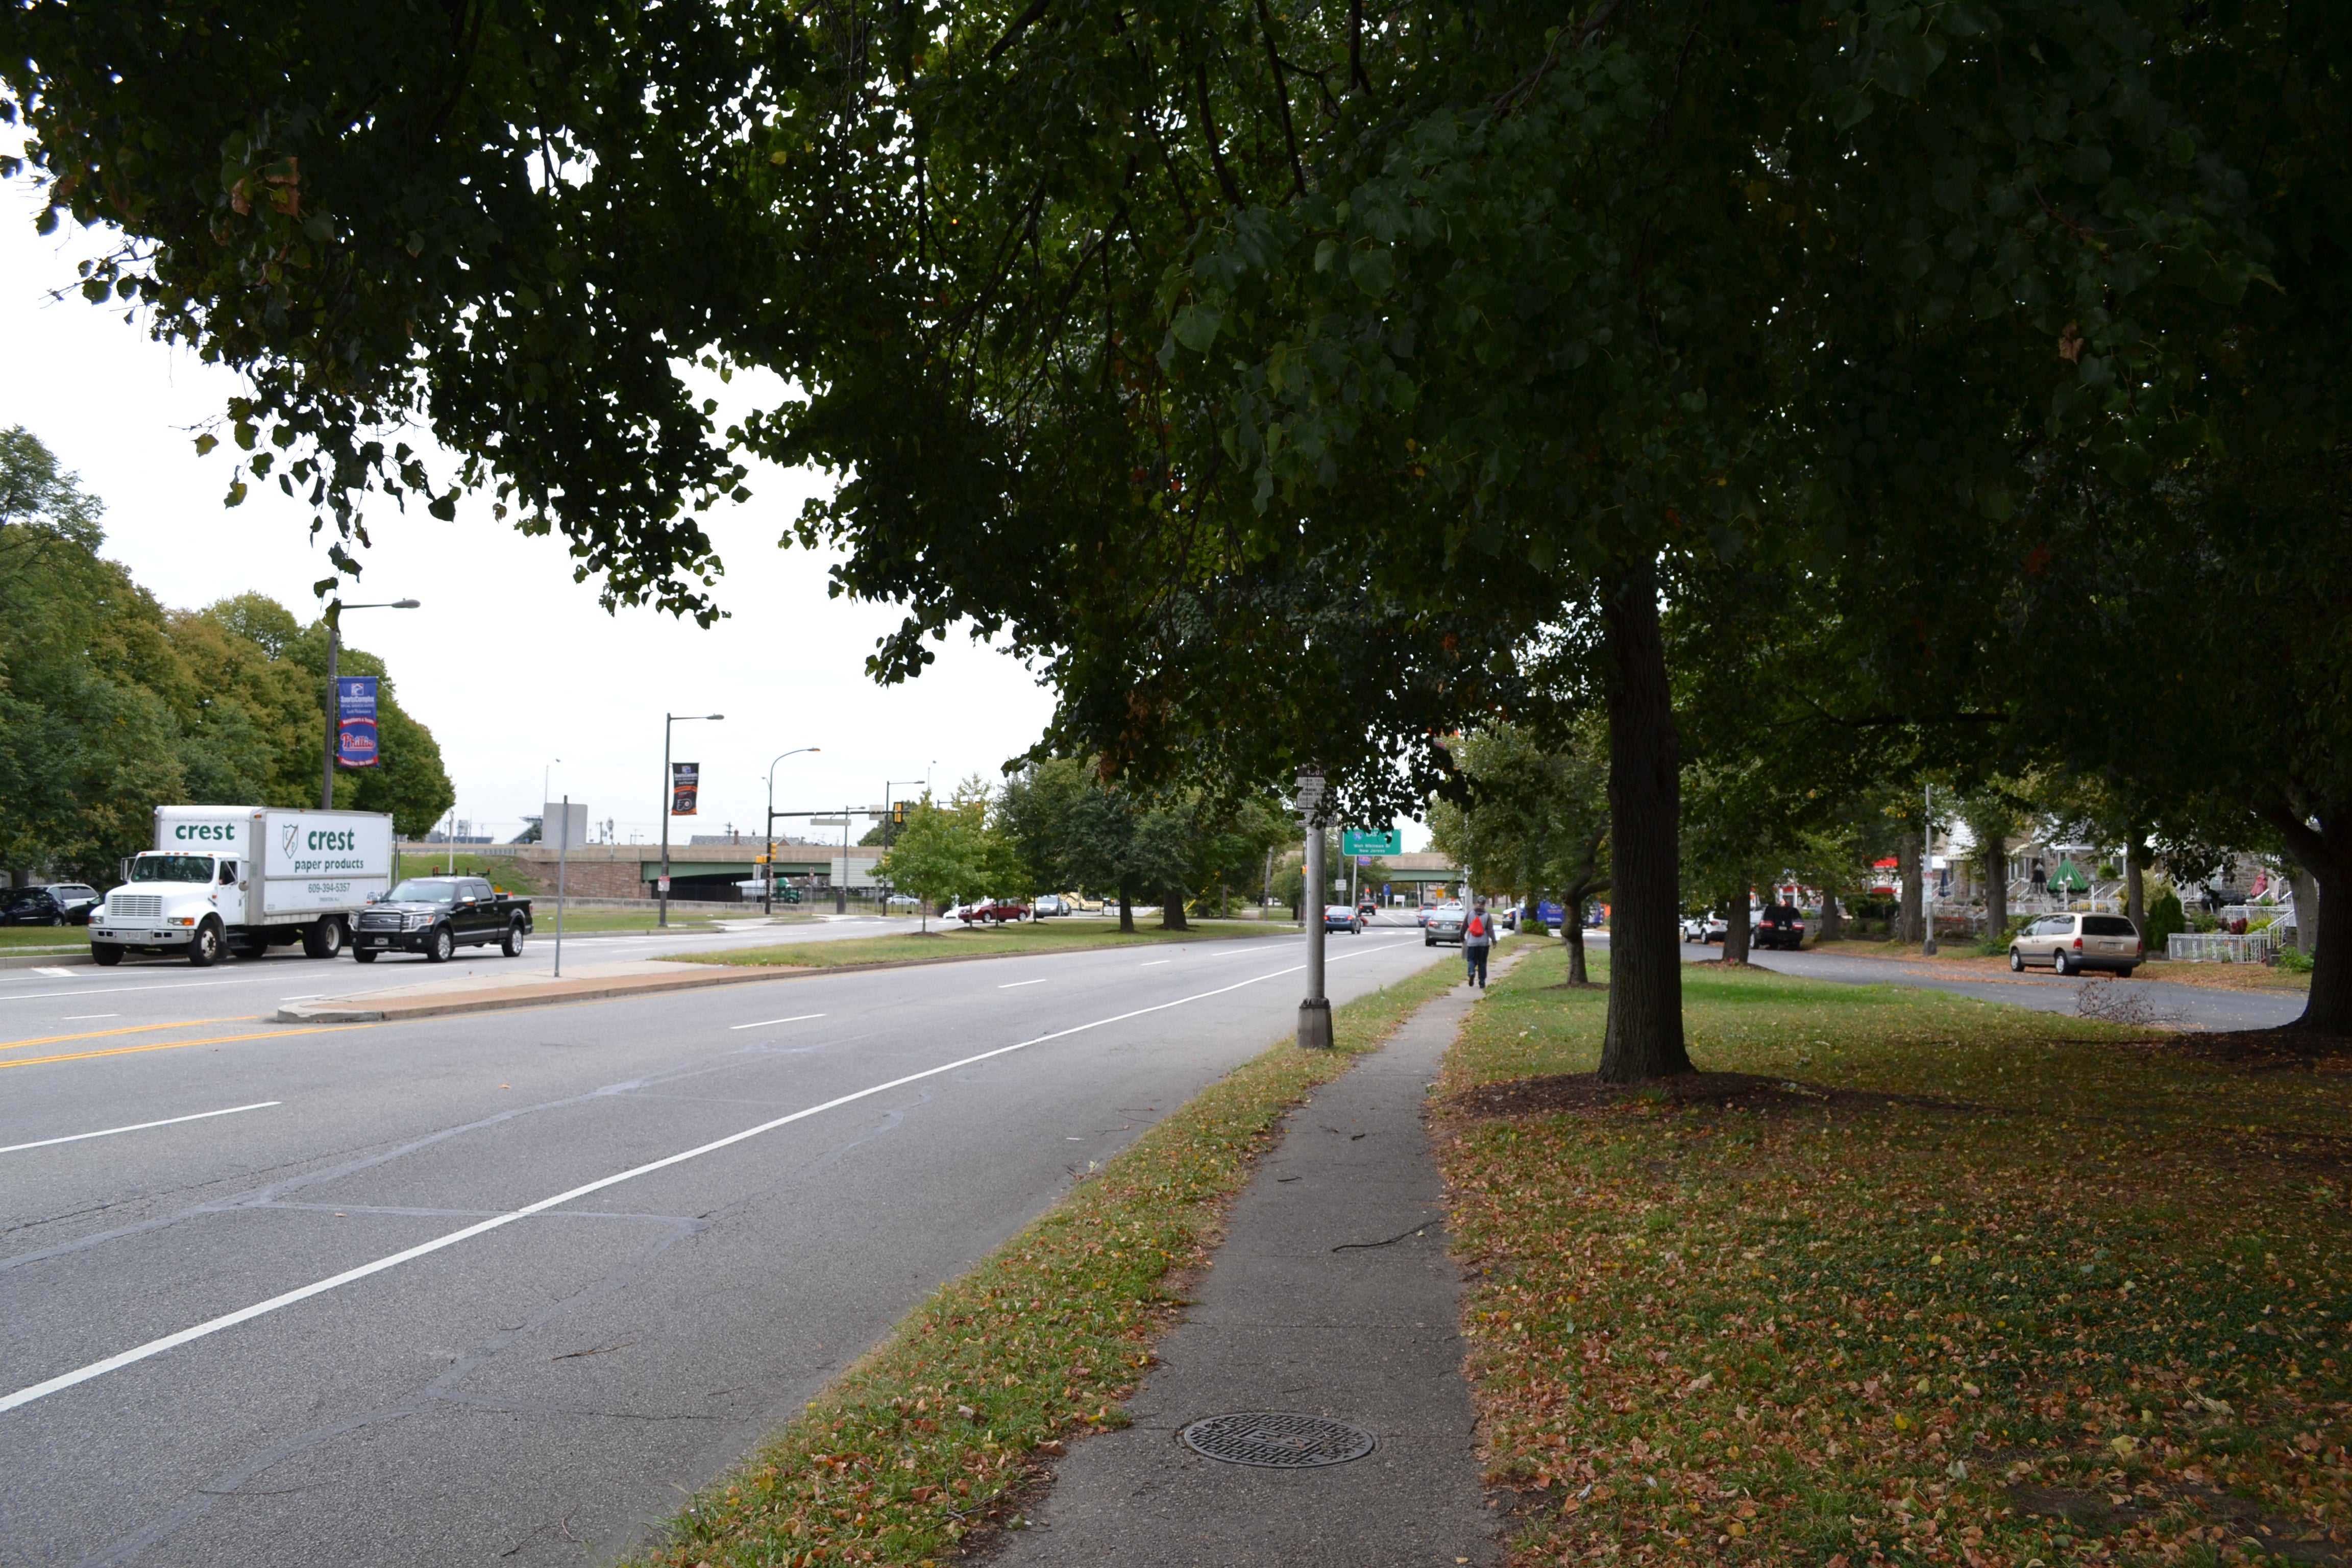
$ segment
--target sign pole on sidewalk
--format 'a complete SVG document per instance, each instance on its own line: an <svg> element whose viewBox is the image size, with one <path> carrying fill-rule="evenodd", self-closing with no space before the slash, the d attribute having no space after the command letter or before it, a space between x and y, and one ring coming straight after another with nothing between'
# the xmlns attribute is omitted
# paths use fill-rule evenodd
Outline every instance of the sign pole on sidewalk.
<svg viewBox="0 0 2352 1568"><path fill-rule="evenodd" d="M559 883L557 896L553 975L560 980L566 890L566 876L572 814L568 793L562 801L562 826L559 836Z"/></svg>
<svg viewBox="0 0 2352 1568"><path fill-rule="evenodd" d="M1328 893L1322 809L1326 782L1322 773L1305 770L1298 775L1297 800L1305 828L1305 856L1302 910L1307 930L1306 994L1299 1006L1297 1043L1303 1048L1331 1048L1334 1040L1330 1007L1325 988L1325 923L1323 904Z"/></svg>

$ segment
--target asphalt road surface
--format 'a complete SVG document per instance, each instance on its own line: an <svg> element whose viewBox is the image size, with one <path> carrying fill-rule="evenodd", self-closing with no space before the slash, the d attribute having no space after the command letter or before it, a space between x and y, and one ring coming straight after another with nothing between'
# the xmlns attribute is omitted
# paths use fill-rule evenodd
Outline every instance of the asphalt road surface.
<svg viewBox="0 0 2352 1568"><path fill-rule="evenodd" d="M284 999L351 987L350 967L294 958L225 965L0 972L0 1564L575 1564L609 1559L822 1387L929 1289L962 1271L1168 1110L1293 1026L1298 987L1296 937L1028 956L388 1025L277 1027L261 1020ZM1407 929L1331 939L1330 992L1340 1001L1438 959Z"/></svg>
<svg viewBox="0 0 2352 1568"><path fill-rule="evenodd" d="M1939 965L1925 959L1911 963L1809 952L1754 951L1749 959L1757 966L1807 978L1857 984L1897 984L1938 990L2032 1009L2074 1015L2084 986L2105 986L2115 983L2105 975L2062 979L2046 971L2032 970L1990 978L1965 977L1936 973ZM2159 1022L2200 1030L2261 1029L2291 1024L2304 1012L2305 999L2298 994L2242 992L2145 978L2151 971L2144 969L2126 984L2130 994L2145 998ZM1720 960L1721 946L1685 943L1682 949L1685 963ZM1605 945L1605 932L1588 932L1588 941L1599 937Z"/></svg>

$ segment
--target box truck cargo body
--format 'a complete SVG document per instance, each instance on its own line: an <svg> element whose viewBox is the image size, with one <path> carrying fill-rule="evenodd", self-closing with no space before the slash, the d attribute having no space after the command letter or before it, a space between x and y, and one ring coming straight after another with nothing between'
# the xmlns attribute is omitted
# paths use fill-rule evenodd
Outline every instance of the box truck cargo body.
<svg viewBox="0 0 2352 1568"><path fill-rule="evenodd" d="M184 951L193 963L208 966L231 951L246 956L299 941L310 957L333 957L346 947L352 916L390 888L393 820L384 814L237 806L178 805L155 809L153 847L127 863L125 883L110 891L89 922L93 958L101 964L115 963L125 951Z"/></svg>

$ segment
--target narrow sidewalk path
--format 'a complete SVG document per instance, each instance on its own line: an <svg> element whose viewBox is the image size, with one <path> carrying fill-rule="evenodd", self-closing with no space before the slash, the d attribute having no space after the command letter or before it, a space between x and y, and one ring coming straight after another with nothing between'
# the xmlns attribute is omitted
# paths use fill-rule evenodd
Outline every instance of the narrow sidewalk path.
<svg viewBox="0 0 2352 1568"><path fill-rule="evenodd" d="M1387 1044L1290 1115L1284 1136L1242 1198L1189 1316L1160 1343L1160 1363L1128 1407L1134 1425L1076 1445L1026 1531L1010 1534L992 1562L1003 1568L1444 1568L1500 1563L1499 1520L1482 1492L1458 1316L1461 1276L1446 1254L1442 1180L1421 1118L1427 1090L1478 992L1461 986L1424 1006ZM1282 1411L1340 1421L1372 1432L1378 1447L1355 1461L1301 1469L1261 1468L1208 1459L1182 1445L1178 1430L1203 1416Z"/></svg>

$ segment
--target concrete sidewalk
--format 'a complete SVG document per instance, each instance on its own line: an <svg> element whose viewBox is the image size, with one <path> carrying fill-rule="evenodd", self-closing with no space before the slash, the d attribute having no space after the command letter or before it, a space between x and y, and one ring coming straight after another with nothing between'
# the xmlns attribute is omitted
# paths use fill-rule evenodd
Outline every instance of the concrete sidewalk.
<svg viewBox="0 0 2352 1568"><path fill-rule="evenodd" d="M1135 1425L1077 1445L1024 1531L1010 1534L995 1562L1004 1568L1419 1568L1500 1563L1499 1519L1483 1496L1458 1321L1459 1273L1445 1253L1442 1183L1421 1117L1427 1088L1478 993L1460 987L1423 1007L1389 1043L1297 1111L1240 1204L1189 1317L1160 1343L1160 1363L1128 1407ZM1235 1412L1290 1412L1344 1422L1373 1432L1379 1447L1353 1462L1289 1471L1205 1459L1178 1440L1179 1429L1203 1417Z"/></svg>

